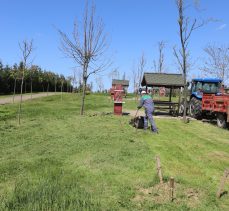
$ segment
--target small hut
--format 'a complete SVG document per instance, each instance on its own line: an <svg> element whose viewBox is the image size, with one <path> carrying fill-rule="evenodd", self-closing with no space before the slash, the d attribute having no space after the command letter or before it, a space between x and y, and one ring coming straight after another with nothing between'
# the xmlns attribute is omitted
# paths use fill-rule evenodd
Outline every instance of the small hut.
<svg viewBox="0 0 229 211"><path fill-rule="evenodd" d="M147 90L150 86L152 88L159 87L163 87L170 90L169 93L169 100L159 101L155 101L154 99L155 107L156 107L160 109L169 109L170 114L171 113L175 113L179 110L180 102L180 94L179 97L179 102L172 102L172 93L174 89L179 89L181 92L181 88L184 87L184 79L182 75L182 74L159 73L158 73L144 73L141 85L146 87Z"/></svg>
<svg viewBox="0 0 229 211"><path fill-rule="evenodd" d="M118 85L122 85L122 86L124 90L125 96L127 93L127 92L129 85L129 80L125 80L113 79L112 82L112 88L115 88L117 84Z"/></svg>

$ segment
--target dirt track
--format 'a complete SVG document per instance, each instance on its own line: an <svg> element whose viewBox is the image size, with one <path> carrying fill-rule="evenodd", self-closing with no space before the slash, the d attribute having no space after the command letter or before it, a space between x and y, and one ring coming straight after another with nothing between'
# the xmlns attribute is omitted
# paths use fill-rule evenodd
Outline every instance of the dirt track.
<svg viewBox="0 0 229 211"><path fill-rule="evenodd" d="M10 96L4 98L0 98L0 105L8 104L13 103L13 96L8 97ZM47 93L40 93L34 94L32 95L32 99L44 97L54 95L57 93L50 92L50 94L49 92L47 96ZM22 99L23 101L30 100L31 100L31 96L30 94L26 94L25 96L24 94ZM15 103L20 101L20 95L16 95L14 99L14 101Z"/></svg>

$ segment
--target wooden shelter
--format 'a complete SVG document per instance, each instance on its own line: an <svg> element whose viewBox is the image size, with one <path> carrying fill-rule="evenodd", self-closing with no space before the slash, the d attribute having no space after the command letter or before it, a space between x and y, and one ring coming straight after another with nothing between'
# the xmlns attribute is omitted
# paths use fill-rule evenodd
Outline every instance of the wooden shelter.
<svg viewBox="0 0 229 211"><path fill-rule="evenodd" d="M149 87L164 87L170 90L169 95L169 100L167 101L155 101L154 99L155 107L156 107L164 109L169 109L169 112L174 114L178 112L176 111L179 111L180 103L180 94L179 97L179 102L172 102L172 91L175 89L179 89L181 94L181 88L184 87L184 79L182 75L182 74L159 73L144 73L141 85L146 87L146 91L148 88Z"/></svg>

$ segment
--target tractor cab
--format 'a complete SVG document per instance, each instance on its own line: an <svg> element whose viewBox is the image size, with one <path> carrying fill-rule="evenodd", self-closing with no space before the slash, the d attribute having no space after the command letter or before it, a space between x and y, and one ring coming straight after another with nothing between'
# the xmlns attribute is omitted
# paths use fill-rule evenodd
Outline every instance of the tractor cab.
<svg viewBox="0 0 229 211"><path fill-rule="evenodd" d="M204 78L196 78L198 79L193 79L191 83L191 98L194 97L199 98L197 99L202 99L202 97L203 93L214 94L216 94L220 92L221 85L222 81L221 79L208 78L202 79Z"/></svg>
<svg viewBox="0 0 229 211"><path fill-rule="evenodd" d="M193 79L191 83L191 92L189 104L189 115L194 118L199 119L201 119L202 115L202 99L203 93L211 94L215 94L219 93L221 88L222 80L217 78L195 78L197 79Z"/></svg>

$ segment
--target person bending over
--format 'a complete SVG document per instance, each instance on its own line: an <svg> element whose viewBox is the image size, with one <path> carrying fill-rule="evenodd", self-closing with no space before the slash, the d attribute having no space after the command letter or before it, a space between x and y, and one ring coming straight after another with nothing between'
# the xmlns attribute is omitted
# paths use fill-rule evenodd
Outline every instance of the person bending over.
<svg viewBox="0 0 229 211"><path fill-rule="evenodd" d="M138 106L137 108L139 109L143 107L144 107L145 111L144 124L144 129L145 131L148 127L148 120L149 120L151 125L151 129L153 133L158 133L158 130L154 121L152 114L154 109L154 105L152 97L149 95L148 95L146 91L142 91L141 94L142 95Z"/></svg>

